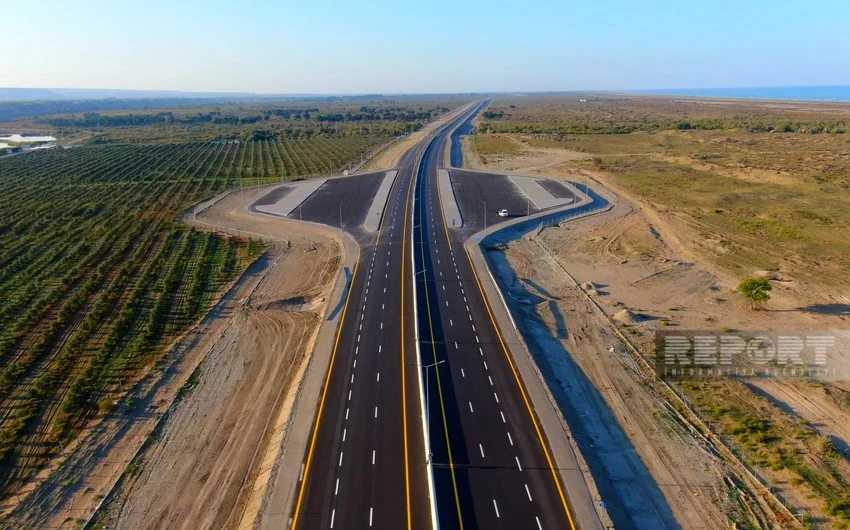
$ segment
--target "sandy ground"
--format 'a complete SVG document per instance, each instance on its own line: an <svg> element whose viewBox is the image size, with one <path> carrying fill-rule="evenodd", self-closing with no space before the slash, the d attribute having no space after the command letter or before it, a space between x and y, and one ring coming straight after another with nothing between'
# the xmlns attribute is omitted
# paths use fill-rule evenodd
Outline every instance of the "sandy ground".
<svg viewBox="0 0 850 530"><path fill-rule="evenodd" d="M14 496L0 506L0 527L25 528L72 528L89 519L103 502L154 429L194 370L214 343L216 336L228 325L235 297L262 273L262 266L255 264L229 288L205 318L184 335L158 365L152 368L128 394L116 410L88 428L80 437L67 447Z"/></svg>
<svg viewBox="0 0 850 530"><path fill-rule="evenodd" d="M569 272L602 307L611 319L631 313L638 318L625 317L635 335L629 337L645 351L652 351L653 331L663 325L685 329L794 330L848 329L847 318L839 314L823 314L799 310L812 304L846 303L844 295L791 281L776 281L767 311L752 311L735 290L735 278L699 259L707 244L687 229L686 222L657 211L633 197L626 197L610 212L547 229L537 236L513 243L504 254L526 291L533 293L535 303L525 308L527 320L543 324L543 332L571 355L602 396L672 507L676 519L685 529L727 526L726 514L735 510L722 491L722 480L713 457L707 456L692 439L671 429L660 402L616 351L617 340L608 332L610 321L596 318L578 289L570 285ZM762 381L752 385L780 408L807 420L846 454L850 438L848 411L837 404L833 394L847 390L847 383L833 383L818 387L790 381ZM483 167L511 173L542 174L609 183L603 174L579 174L569 167L569 161L587 154L537 148ZM467 141L464 154L467 165L476 169L483 166ZM540 258L543 247L552 257Z"/></svg>
<svg viewBox="0 0 850 530"><path fill-rule="evenodd" d="M303 375L340 266L340 243L309 227L247 213L238 208L238 196L229 196L198 217L200 221L269 235L270 246L262 272L243 285L231 299L219 329L210 330L216 337L199 368L194 387L171 411L155 441L146 449L139 472L122 486L121 495L108 514L117 528L220 528L250 525L261 505L297 387Z"/></svg>
<svg viewBox="0 0 850 530"><path fill-rule="evenodd" d="M173 352L132 391L136 403L122 406L64 452L20 495L0 507L1 528L74 528L86 521L103 502L107 503L100 520L116 528L199 528L250 527L263 502L267 484L273 478L288 420L341 264L341 243L324 229L242 212L238 194L224 199L198 217L199 221L250 232L266 241L270 250L240 278L203 321L175 346ZM181 396L181 388L192 389Z"/></svg>
<svg viewBox="0 0 850 530"><path fill-rule="evenodd" d="M504 253L505 265L514 271L516 280L508 292L521 316L520 326L533 347L555 374L553 393L563 395L563 401L573 403L576 410L563 412L577 436L585 441L582 447L585 456L596 460L610 478L610 483L599 474L595 478L611 510L622 510L629 515L611 514L615 521L626 517L642 528L717 528L729 525L726 513L737 509L726 497L723 465L706 451L667 413L663 401L655 394L621 347L608 322L584 297L558 262L544 254L536 239L526 238L512 242Z"/></svg>

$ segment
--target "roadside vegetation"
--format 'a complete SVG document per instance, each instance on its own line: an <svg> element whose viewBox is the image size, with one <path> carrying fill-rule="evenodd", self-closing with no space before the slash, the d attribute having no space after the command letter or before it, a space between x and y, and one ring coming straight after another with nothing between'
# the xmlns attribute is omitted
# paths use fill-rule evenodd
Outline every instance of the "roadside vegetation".
<svg viewBox="0 0 850 530"><path fill-rule="evenodd" d="M3 123L4 104L14 106L16 113L26 113L27 104L0 103L0 131L10 128L10 132L51 130L58 138L88 138L89 143L138 143L231 140L279 141L317 138L383 138L387 140L416 130L450 110L468 101L462 98L430 98L325 97L276 100L257 99L241 102L202 102L176 107L166 99L159 107L152 105L141 108L128 101L128 107L116 107L107 100L100 109L95 101L83 105L67 105L68 113L38 116L39 102L32 103L32 115ZM161 103L155 99L152 104Z"/></svg>
<svg viewBox="0 0 850 530"><path fill-rule="evenodd" d="M850 285L850 140L850 105L829 103L728 101L688 98L563 95L496 100L481 117L469 145L487 167L564 176L581 181L592 177L616 189L645 213L640 216L651 244L662 240L673 247L677 257L644 255L636 243L628 259L614 255L622 273L632 260L646 259L646 268L657 289L676 289L675 281L691 264L677 261L683 255L739 287L736 301L712 289L707 304L746 303L756 307L770 300L767 309L784 312L781 325L847 330L847 290ZM776 396L759 388L760 382L725 380L670 382L714 432L807 527L850 528L850 458L846 451L846 440L834 426L847 424L839 412L819 424L808 409L787 404L822 397L844 412L850 412L850 399L845 382L780 382L775 385ZM673 305L658 320L637 324L617 323L627 340L634 342L650 362L655 354L651 330L685 321ZM758 321L762 330L778 313L760 311L745 319L740 312L720 319L695 309L688 322L728 333ZM587 242L616 252L621 232L597 232ZM639 286L629 285L629 293L637 299ZM670 275L669 284L662 281L659 269Z"/></svg>
<svg viewBox="0 0 850 530"><path fill-rule="evenodd" d="M850 122L850 106L837 104L718 102L709 103L661 98L600 98L582 102L578 96L496 101L489 110L502 116L493 120L482 119L473 145L484 158L514 153L518 143L528 149L561 149L586 155L558 169L604 175L616 185L700 237L704 257L739 278L751 276L754 271L772 271L782 277L834 286L850 284L850 244L845 235L850 228L850 135L839 125L826 134L817 124ZM680 120L710 120L717 128L681 129L675 124ZM611 134L610 124L644 124L628 134ZM588 131L599 129L600 134L566 134L558 131L588 123ZM794 132L780 132L787 121L795 123ZM493 133L520 129L524 134L497 134ZM755 127L754 123L773 124Z"/></svg>
<svg viewBox="0 0 850 530"><path fill-rule="evenodd" d="M812 109L802 105L778 103L764 106L733 100L717 104L708 104L698 98L679 98L597 95L553 95L519 99L498 100L481 116L481 129L490 132L542 134L626 134L636 132L654 132L668 130L743 130L753 132L797 132L814 134L827 133L843 134L850 133L850 118L846 110L835 112L825 112L821 109Z"/></svg>
<svg viewBox="0 0 850 530"><path fill-rule="evenodd" d="M385 135L340 128L340 134L324 134L320 128L289 135L270 118L259 133L254 125L205 123L197 128L188 123L119 125L113 128L100 123L89 132L87 123L73 123L70 130L45 129L57 135L89 135L88 146L42 150L0 158L0 325L0 496L8 495L97 420L118 407L122 412L133 408L120 400L145 374L155 369L170 345L206 314L220 293L265 251L259 242L198 231L179 224L177 215L191 205L228 188L338 173L389 140ZM394 124L380 118L375 126L395 131Z"/></svg>
<svg viewBox="0 0 850 530"><path fill-rule="evenodd" d="M806 421L779 410L766 399L757 395L745 384L737 381L680 382L680 387L693 399L692 404L706 417L711 419L725 436L745 463L760 470L761 474L776 483L788 483L796 489L800 498L786 500L792 512L802 511L800 519L810 527L820 527L825 523L831 528L850 528L850 462L838 451L829 438L821 435ZM820 522L802 503L817 505L822 516ZM729 400L730 395L740 396L735 400Z"/></svg>

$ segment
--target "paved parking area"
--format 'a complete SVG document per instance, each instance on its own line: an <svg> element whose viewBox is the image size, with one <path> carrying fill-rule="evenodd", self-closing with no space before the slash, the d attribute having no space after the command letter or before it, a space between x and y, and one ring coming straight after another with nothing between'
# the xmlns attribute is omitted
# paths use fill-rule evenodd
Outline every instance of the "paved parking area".
<svg viewBox="0 0 850 530"><path fill-rule="evenodd" d="M533 214L540 211L534 204L530 202L508 176L502 175L452 169L450 170L453 191L464 222L461 232L470 234L484 228L486 211L486 225L491 226L507 219L498 216L499 209L507 209L510 217L524 216L528 213Z"/></svg>

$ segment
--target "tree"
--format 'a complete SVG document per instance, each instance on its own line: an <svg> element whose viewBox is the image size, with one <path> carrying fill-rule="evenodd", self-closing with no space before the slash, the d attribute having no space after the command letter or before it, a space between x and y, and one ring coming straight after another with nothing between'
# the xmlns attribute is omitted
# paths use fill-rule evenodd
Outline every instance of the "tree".
<svg viewBox="0 0 850 530"><path fill-rule="evenodd" d="M743 280L737 289L739 293L750 301L751 309L755 310L757 305L767 302L770 298L769 292L772 290L772 285L767 277L754 277Z"/></svg>

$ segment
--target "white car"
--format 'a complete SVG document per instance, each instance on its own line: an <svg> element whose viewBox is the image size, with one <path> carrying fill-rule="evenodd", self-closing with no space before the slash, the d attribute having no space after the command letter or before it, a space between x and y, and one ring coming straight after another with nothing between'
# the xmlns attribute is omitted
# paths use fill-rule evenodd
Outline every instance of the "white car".
<svg viewBox="0 0 850 530"><path fill-rule="evenodd" d="M507 209L501 209L500 211L499 209L498 216L501 217L508 217L509 215L509 213Z"/></svg>

